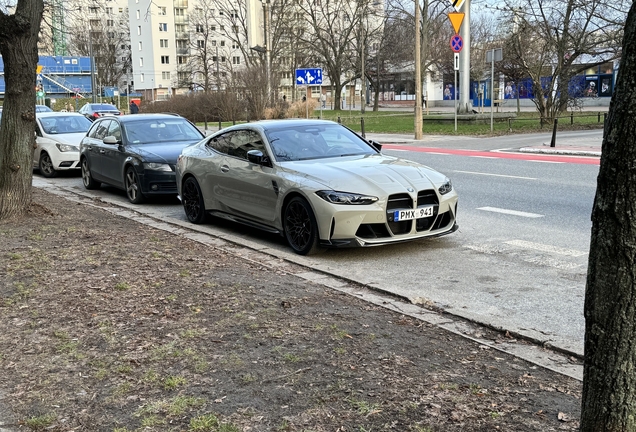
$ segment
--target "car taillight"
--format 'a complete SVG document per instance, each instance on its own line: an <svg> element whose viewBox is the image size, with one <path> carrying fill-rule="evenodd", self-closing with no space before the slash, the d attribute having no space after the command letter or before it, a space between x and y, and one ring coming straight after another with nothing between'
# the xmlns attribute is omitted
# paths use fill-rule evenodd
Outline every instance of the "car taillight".
<svg viewBox="0 0 636 432"><path fill-rule="evenodd" d="M94 117L96 118L100 116L99 113L95 112L94 111L93 117Z"/></svg>

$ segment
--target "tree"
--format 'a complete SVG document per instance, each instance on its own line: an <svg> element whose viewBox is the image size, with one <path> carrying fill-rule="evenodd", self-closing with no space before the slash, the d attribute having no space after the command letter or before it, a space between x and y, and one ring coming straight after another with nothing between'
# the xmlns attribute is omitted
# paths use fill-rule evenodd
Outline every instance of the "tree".
<svg viewBox="0 0 636 432"><path fill-rule="evenodd" d="M6 88L2 120L0 124L0 219L20 215L26 212L31 203L32 163L35 141L34 131L35 127L35 95L36 69L38 61L38 52L37 45L44 6L42 0L19 0L13 12L0 8L0 53L3 59Z"/></svg>
<svg viewBox="0 0 636 432"><path fill-rule="evenodd" d="M73 25L68 27L69 37L69 50L76 55L89 56L91 43L95 66L95 73L99 84L105 86L126 87L122 82L126 80L128 72L132 72L132 63L130 47L129 17L126 9L120 13L115 12L113 7L100 5L84 0L76 0L73 4L74 8L68 8L64 14ZM88 16L88 26L85 24Z"/></svg>
<svg viewBox="0 0 636 432"><path fill-rule="evenodd" d="M549 123L562 112L566 110L572 96L569 91L570 82L573 77L591 66L602 64L617 59L621 39L627 1L620 0L546 0L538 2L534 0L508 0L504 9L506 14L516 23L516 30L504 48L504 54L512 65L520 68L532 81L534 102L541 117Z"/></svg>
<svg viewBox="0 0 636 432"><path fill-rule="evenodd" d="M598 431L636 431L636 323L636 275L634 271L636 267L636 168L636 119L634 115L636 108L636 3L633 3L627 17L619 71L606 125L602 147L602 155L592 216L592 231L584 311L586 323L585 340L585 354L581 428L581 432Z"/></svg>

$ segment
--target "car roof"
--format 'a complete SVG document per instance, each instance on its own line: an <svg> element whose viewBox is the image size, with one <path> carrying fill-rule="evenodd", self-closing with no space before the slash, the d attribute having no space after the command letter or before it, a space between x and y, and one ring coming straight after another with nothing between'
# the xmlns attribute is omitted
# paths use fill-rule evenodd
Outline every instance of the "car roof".
<svg viewBox="0 0 636 432"><path fill-rule="evenodd" d="M109 117L103 117L109 119L116 119L123 123L140 121L147 120L157 120L164 119L168 120L171 119L180 118L185 120L185 118L178 116L174 114L152 113L148 113L144 114L129 114L121 116Z"/></svg>
<svg viewBox="0 0 636 432"><path fill-rule="evenodd" d="M262 120L254 122L234 125L227 128L221 129L224 131L243 128L247 126L256 129L263 131L267 131L301 126L314 126L337 125L339 123L328 120L306 119L280 119L278 120Z"/></svg>
<svg viewBox="0 0 636 432"><path fill-rule="evenodd" d="M82 114L74 112L37 112L35 117L60 117L73 116L77 116L84 117Z"/></svg>

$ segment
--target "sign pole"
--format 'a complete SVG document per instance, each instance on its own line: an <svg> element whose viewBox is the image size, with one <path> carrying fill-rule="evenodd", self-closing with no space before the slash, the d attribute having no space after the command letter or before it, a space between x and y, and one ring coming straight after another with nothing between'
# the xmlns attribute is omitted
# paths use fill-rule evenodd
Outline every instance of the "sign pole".
<svg viewBox="0 0 636 432"><path fill-rule="evenodd" d="M319 96L320 114L320 119L324 118L323 117L323 112L322 114L323 107L322 100L323 96L322 91L322 85L320 85L319 88Z"/></svg>
<svg viewBox="0 0 636 432"><path fill-rule="evenodd" d="M493 115L494 97L494 67L495 55L495 51L493 48L492 52L491 61L491 107L490 126L491 134L493 131L493 121L494 113Z"/></svg>
<svg viewBox="0 0 636 432"><path fill-rule="evenodd" d="M454 129L456 133L457 131L457 109L458 111L457 102L457 70L455 70L454 73L454 86L455 84L454 91L454 108L455 106L454 112L455 110L454 119Z"/></svg>

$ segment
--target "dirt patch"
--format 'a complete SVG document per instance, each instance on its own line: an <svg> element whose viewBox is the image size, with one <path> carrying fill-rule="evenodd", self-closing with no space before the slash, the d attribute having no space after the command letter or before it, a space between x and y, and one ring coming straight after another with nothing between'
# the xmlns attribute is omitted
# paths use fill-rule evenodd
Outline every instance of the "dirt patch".
<svg viewBox="0 0 636 432"><path fill-rule="evenodd" d="M35 209L20 220L0 222L0 405L13 413L14 424L0 423L0 427L24 430L74 431L359 431L528 431L577 430L581 383L482 346L445 331L291 275L299 269L282 261L277 268L262 266L230 254L36 189L34 193Z"/></svg>

